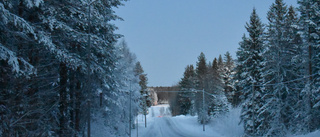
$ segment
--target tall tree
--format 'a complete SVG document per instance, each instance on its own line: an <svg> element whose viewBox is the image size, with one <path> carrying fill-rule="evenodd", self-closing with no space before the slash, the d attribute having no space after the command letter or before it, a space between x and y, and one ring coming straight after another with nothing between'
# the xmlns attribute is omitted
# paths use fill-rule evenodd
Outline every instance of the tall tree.
<svg viewBox="0 0 320 137"><path fill-rule="evenodd" d="M180 89L185 92L178 93L177 100L178 98L178 103L180 107L180 114L186 115L187 114L191 113L192 106L194 105L192 100L194 99L194 93L190 93L195 89L195 73L193 65L188 65L185 69L184 75L180 82L179 83Z"/></svg>
<svg viewBox="0 0 320 137"><path fill-rule="evenodd" d="M1 126L0 133L6 136L73 136L82 133L86 128L86 124L93 113L97 116L89 121L93 122L98 120L106 121L104 126L113 126L107 121L110 121L110 109L118 111L124 108L116 102L120 98L116 92L117 84L114 80L114 76L113 72L116 63L114 51L114 45L117 39L121 35L114 34L115 26L109 22L120 18L114 14L113 8L122 4L122 0L108 1L75 1L77 0L65 1L19 0L13 0L11 1L0 1L0 7L1 17L0 22L1 72L4 76L1 82L8 81L0 96L1 100L4 99L0 104L1 108L0 113L6 111L4 118L4 124L10 126ZM85 111L90 106L83 106L89 98L91 101L91 111ZM9 102L16 104L11 107L7 106ZM111 128L112 132L118 130L115 128ZM91 7L91 14L88 8ZM10 124L10 120L15 122ZM20 75L16 78L14 75ZM96 81L90 81L91 78ZM10 94L10 98L6 97ZM95 16L90 16L94 13Z"/></svg>
<svg viewBox="0 0 320 137"><path fill-rule="evenodd" d="M137 76L135 72L137 60L134 54L130 52L130 51L125 40L121 40L115 45L116 61L115 69L113 73L115 77L114 78L117 87L115 90L118 92L112 93L115 95L109 97L115 100L118 100L116 104L108 107L111 111L107 114L110 119L108 122L111 123L121 131L125 131L129 129L127 124L129 120L133 126L134 122L134 117L137 116L140 110L141 99L142 97L140 93L139 76ZM117 133L121 136L126 136L126 133ZM103 124L103 122L100 123Z"/></svg>
<svg viewBox="0 0 320 137"><path fill-rule="evenodd" d="M224 92L229 102L234 102L231 100L233 100L232 96L233 92L232 92L234 88L234 85L232 81L234 73L234 69L235 65L233 60L232 57L229 52L226 52L225 56L224 54L224 72L223 76L224 82Z"/></svg>
<svg viewBox="0 0 320 137"><path fill-rule="evenodd" d="M141 105L142 111L145 116L145 120L146 120L147 110L147 108L151 106L151 100L149 96L149 94L147 90L147 75L145 74L140 62L137 62L136 64L135 71L135 75L139 77L140 92L141 96Z"/></svg>
<svg viewBox="0 0 320 137"><path fill-rule="evenodd" d="M319 84L320 86L319 77L320 77L319 73L320 67L319 68L320 62L319 58L320 56L319 44L320 40L320 16L318 13L320 9L319 7L320 3L318 0L299 0L298 3L299 3L300 19L300 24L302 36L304 45L308 50L308 73L309 77L308 84L304 90L305 94L304 96L304 100L306 103L306 111L310 115L306 121L308 121L307 130L312 131L320 128L320 118L318 117L320 113L319 108Z"/></svg>
<svg viewBox="0 0 320 137"><path fill-rule="evenodd" d="M261 72L263 67L263 59L262 54L264 50L263 43L263 33L264 29L260 19L257 14L254 8L250 18L250 23L246 23L246 28L249 34L249 37L246 42L248 48L245 49L245 55L246 59L242 62L240 62L247 71L242 72L241 76L248 76L244 79L240 79L239 82L247 81L249 80L252 85L251 87L241 87L244 98L246 100L243 106L242 111L241 119L244 124L245 134L251 136L257 136L259 135L257 130L261 122L257 118L258 110L262 105L260 101L261 97L261 93L262 91L260 86L258 86L262 84L262 76Z"/></svg>
<svg viewBox="0 0 320 137"><path fill-rule="evenodd" d="M283 83L285 81L289 81L288 77L286 77L290 75L291 63L290 63L292 56L288 54L291 51L289 46L289 41L287 29L286 22L287 7L283 1L284 0L275 0L275 3L272 4L268 12L267 17L269 21L267 28L266 43L267 50L264 54L265 62L264 75L263 73L265 88L262 99L265 104L260 110L259 119L263 119L261 125L263 125L261 129L259 129L260 134L270 136L284 136L286 133L286 127L284 123L285 113L284 107L284 103L286 95L289 91L288 85Z"/></svg>
<svg viewBox="0 0 320 137"><path fill-rule="evenodd" d="M236 51L237 59L235 70L236 72L234 76L233 81L234 85L235 85L233 93L233 103L232 101L233 106L237 106L244 102L247 97L247 93L245 94L242 93L242 91L246 91L250 90L250 85L251 87L250 81L251 80L246 78L249 77L248 73L244 73L247 71L246 64L241 64L244 62L245 62L248 57L249 56L248 51L250 51L248 43L249 41L245 34L244 34L240 43L239 41L240 48L239 46L237 53Z"/></svg>
<svg viewBox="0 0 320 137"><path fill-rule="evenodd" d="M227 105L227 101L225 97L225 95L223 91L224 90L223 75L225 75L221 72L224 71L223 64L221 56L220 57L220 65L219 62L215 57L214 59L211 67L209 68L208 69L207 79L208 86L206 90L206 94L205 99L208 105L208 113L210 116L214 116L228 111Z"/></svg>
<svg viewBox="0 0 320 137"><path fill-rule="evenodd" d="M205 84L205 79L206 81L205 77L206 79L207 69L206 58L203 52L202 51L198 58L198 61L196 65L197 65L196 69L197 81L197 89L201 89L200 90L204 89L206 85Z"/></svg>
<svg viewBox="0 0 320 137"><path fill-rule="evenodd" d="M197 65L196 70L197 83L196 88L199 90L204 90L208 87L208 83L207 75L208 71L207 67L205 54L202 52L201 52L198 58L198 60L196 64ZM203 103L202 105L203 96L201 92L199 92L196 94L195 101L195 105L198 116L198 121L201 123L207 123L209 120L208 114L204 114L203 112L207 112L207 110L203 110L203 108L207 109L207 106L203 107L202 108Z"/></svg>
<svg viewBox="0 0 320 137"><path fill-rule="evenodd" d="M222 77L225 72L223 59L222 58L221 53L218 58L218 64L217 62L218 68L218 70L221 76Z"/></svg>
<svg viewBox="0 0 320 137"><path fill-rule="evenodd" d="M287 115L284 120L286 126L289 131L293 133L305 133L306 129L304 120L308 117L304 106L306 105L302 98L301 98L305 92L302 92L305 87L306 83L306 79L300 80L295 80L297 79L306 78L307 66L308 61L306 63L308 57L306 48L302 44L303 42L299 32L299 28L298 25L299 19L294 7L290 6L286 15L286 20L285 31L287 32L288 44L286 55L292 59L286 64L292 66L287 70L286 81L293 81L285 84L289 88L290 92L287 92L286 100L284 98L284 109Z"/></svg>

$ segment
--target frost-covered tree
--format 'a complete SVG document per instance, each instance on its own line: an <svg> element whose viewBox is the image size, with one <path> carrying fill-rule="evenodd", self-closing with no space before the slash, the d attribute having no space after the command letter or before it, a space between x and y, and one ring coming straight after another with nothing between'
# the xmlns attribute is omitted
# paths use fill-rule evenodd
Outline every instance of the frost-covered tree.
<svg viewBox="0 0 320 137"><path fill-rule="evenodd" d="M183 77L179 83L179 86L182 91L186 91L184 92L178 93L177 97L178 103L178 104L180 107L180 114L182 114L184 115L192 113L192 109L194 105L194 101L193 100L195 95L190 91L194 91L195 87L195 71L193 65L188 65L185 69L185 71Z"/></svg>
<svg viewBox="0 0 320 137"><path fill-rule="evenodd" d="M221 55L221 53L218 58L217 67L218 65L218 70L221 76L222 78L222 76L225 72L223 59Z"/></svg>
<svg viewBox="0 0 320 137"><path fill-rule="evenodd" d="M246 41L245 49L243 49L243 53L241 53L243 57L240 56L240 58L244 58L244 60L239 59L241 65L242 64L245 70L240 74L243 79L239 79L239 83L246 83L245 85L241 85L240 89L242 90L242 95L245 101L244 102L242 110L241 120L244 124L245 134L249 136L255 136L259 135L257 130L262 120L257 119L258 110L261 106L263 102L260 102L261 98L261 94L262 90L260 86L258 86L262 84L262 74L261 74L263 66L263 59L262 54L264 50L263 43L263 33L264 29L260 19L257 14L254 8L250 18L250 22L246 24L246 28L249 34L249 36Z"/></svg>
<svg viewBox="0 0 320 137"><path fill-rule="evenodd" d="M147 90L148 79L147 78L147 74L145 74L140 62L137 62L135 68L135 75L139 77L139 81L140 89L141 99L140 97L141 102L140 106L142 110L142 112L145 116L145 120L146 120L147 110L148 112L147 108L151 106L151 99L149 95L149 92Z"/></svg>
<svg viewBox="0 0 320 137"><path fill-rule="evenodd" d="M319 58L320 56L319 52L320 32L320 19L319 8L320 2L317 0L299 0L300 22L301 31L303 40L303 46L308 49L308 72L309 78L306 87L303 91L303 95L304 101L306 105L306 111L308 115L305 120L307 124L306 126L308 131L312 131L320 128L320 118L318 117L320 113L319 108L319 84L320 86L319 77L319 70L320 70L319 66L320 62Z"/></svg>
<svg viewBox="0 0 320 137"><path fill-rule="evenodd" d="M128 47L126 42L124 40L120 40L115 47L116 59L116 63L114 73L114 79L116 83L116 88L114 89L118 92L114 92L114 96L109 97L116 101L116 105L112 105L108 106L108 113L102 117L107 117L108 123L112 124L112 128L117 127L119 131L127 131L125 132L118 132L117 134L124 137L129 130L128 124L131 116L131 124L135 123L134 122L134 117L137 116L140 109L140 100L141 96L140 94L139 77L135 73L135 69L137 61L135 55L131 53ZM96 124L102 124L103 126L103 121L97 121ZM130 108L132 109L130 113ZM131 107L130 106L131 103Z"/></svg>
<svg viewBox="0 0 320 137"><path fill-rule="evenodd" d="M270 9L267 15L269 22L267 26L266 43L266 50L264 54L265 61L265 65L263 74L265 87L262 98L262 102L266 104L262 107L259 111L258 119L262 119L260 124L262 128L259 128L259 134L263 135L272 136L284 136L287 130L284 122L286 117L286 114L284 109L285 103L285 98L290 91L288 85L282 82L292 79L288 77L293 74L291 73L296 73L291 71L292 65L291 61L292 55L291 51L290 39L288 36L287 28L291 26L286 26L286 15L288 11L287 7L283 1L284 0L276 0L270 7Z"/></svg>
<svg viewBox="0 0 320 137"><path fill-rule="evenodd" d="M241 43L240 41L239 44L240 47L239 47L236 53L237 59L235 70L236 72L233 77L233 82L235 86L233 90L232 104L233 106L237 106L244 102L245 99L247 95L243 96L245 95L241 91L250 90L250 79L247 79L248 75L248 73L244 73L248 70L247 69L245 64L242 64L242 62L245 62L249 55L248 52L249 50L248 39L244 33Z"/></svg>
<svg viewBox="0 0 320 137"><path fill-rule="evenodd" d="M205 85L207 70L207 66L205 54L201 52L201 53L198 58L198 61L196 65L197 66L196 68L197 84L197 89L201 90L205 88L206 85Z"/></svg>
<svg viewBox="0 0 320 137"><path fill-rule="evenodd" d="M223 79L224 73L221 73L225 71L223 64L221 56L220 57L220 64L219 61L215 57L212 64L213 65L209 68L208 66L208 72L207 77L208 81L208 87L204 90L206 91L206 95L205 98L208 105L208 113L210 116L214 116L218 114L223 113L228 111L227 104L227 99L224 93L224 84Z"/></svg>
<svg viewBox="0 0 320 137"><path fill-rule="evenodd" d="M58 87L53 83L57 82L57 72L56 61L47 49L45 44L41 43L42 36L39 35L38 28L34 26L34 23L39 23L39 19L38 14L42 14L39 8L41 1L25 0L14 0L12 1L0 1L1 22L0 29L1 34L0 38L1 70L2 84L0 97L1 99L1 123L3 124L0 129L0 136L49 136L51 131L54 131L57 125L54 113L46 113L57 111L56 102L53 89Z"/></svg>
<svg viewBox="0 0 320 137"><path fill-rule="evenodd" d="M87 127L87 121L91 118L90 122L94 122L99 120L104 121L103 127L112 127L107 130L108 134L117 134L117 128L113 128L110 118L105 117L109 111L120 111L124 105L119 105L117 102L121 94L116 94L117 89L117 84L114 80L115 74L112 73L115 67L117 57L114 52L114 45L117 39L121 35L114 34L115 26L109 22L120 18L114 14L113 8L122 4L122 0L108 1L97 0L95 1L53 1L31 0L13 0L11 1L0 1L0 17L1 72L4 76L0 81L6 83L1 92L1 99L5 98L1 104L1 113L5 112L1 120L6 126L1 126L0 133L6 136L69 136L80 135ZM90 98L90 106L87 105ZM10 108L8 103L13 104Z"/></svg>
<svg viewBox="0 0 320 137"><path fill-rule="evenodd" d="M233 101L232 95L233 97L233 92L232 92L234 88L234 85L232 81L234 73L234 66L235 68L234 59L233 61L232 57L228 51L224 56L224 71L223 75L224 85L224 92L229 102L233 102L232 99Z"/></svg>
<svg viewBox="0 0 320 137"><path fill-rule="evenodd" d="M196 89L200 91L200 90L204 90L207 89L208 85L208 81L207 76L208 71L207 66L205 54L201 52L199 56L198 55L198 60L196 64ZM206 113L204 114L203 112L207 112L207 108L206 104L204 108L202 105L204 104L202 103L203 97L202 92L197 92L195 96L195 105L196 111L198 115L198 121L201 123L207 123L209 120L208 114ZM205 110L202 109L205 108Z"/></svg>
<svg viewBox="0 0 320 137"><path fill-rule="evenodd" d="M308 59L306 47L302 45L303 42L299 32L299 19L294 7L290 6L288 9L288 12L286 16L286 30L289 42L290 49L287 55L292 57L290 62L291 68L288 70L292 72L287 76L287 80L294 80L294 81L287 83L290 91L286 97L284 104L284 108L287 114L285 119L286 123L285 123L289 131L293 133L306 133L306 124L305 120L308 116L304 102L302 98L305 92L302 92L305 87L306 83L306 79L298 80L296 79L306 78L307 73L307 57Z"/></svg>

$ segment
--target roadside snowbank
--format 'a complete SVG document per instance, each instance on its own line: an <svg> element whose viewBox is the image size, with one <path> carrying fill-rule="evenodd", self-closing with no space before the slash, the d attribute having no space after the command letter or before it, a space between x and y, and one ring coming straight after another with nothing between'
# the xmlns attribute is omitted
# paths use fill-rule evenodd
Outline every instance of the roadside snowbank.
<svg viewBox="0 0 320 137"><path fill-rule="evenodd" d="M289 136L287 137L320 137L320 130L307 134L303 135Z"/></svg>
<svg viewBox="0 0 320 137"><path fill-rule="evenodd" d="M238 137L243 135L244 131L243 124L240 124L240 122L241 108L231 108L229 111L229 112L224 115L219 116L216 118L212 119L212 121L210 124L213 128L216 131L223 136L230 137Z"/></svg>

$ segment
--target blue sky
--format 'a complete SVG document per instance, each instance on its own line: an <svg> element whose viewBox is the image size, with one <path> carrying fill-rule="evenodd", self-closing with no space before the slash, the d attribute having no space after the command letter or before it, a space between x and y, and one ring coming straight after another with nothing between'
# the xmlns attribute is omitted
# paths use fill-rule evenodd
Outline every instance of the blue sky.
<svg viewBox="0 0 320 137"><path fill-rule="evenodd" d="M182 77L186 66L190 64L196 64L197 58L202 51L206 55L207 61L211 61L220 54L223 55L229 50L233 58L236 58L235 54L242 36L246 32L245 27L245 23L249 21L249 17L254 6L257 10L257 12L263 23L267 23L266 14L270 6L275 0L130 0L122 6L115 10L117 14L125 20L113 22L120 28L115 32L123 35L131 51L136 54L138 59L141 63L148 77L148 86L171 86L178 83ZM296 0L283 0L288 5L292 5L297 7Z"/></svg>

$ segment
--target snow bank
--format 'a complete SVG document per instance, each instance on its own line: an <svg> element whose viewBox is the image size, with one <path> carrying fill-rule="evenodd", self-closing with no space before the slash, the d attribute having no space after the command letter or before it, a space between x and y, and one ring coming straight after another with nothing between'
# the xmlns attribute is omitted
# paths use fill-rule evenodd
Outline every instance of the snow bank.
<svg viewBox="0 0 320 137"><path fill-rule="evenodd" d="M175 121L176 126L180 127L181 130L195 134L201 135L204 136L209 136L230 137L238 137L242 136L244 132L243 126L244 125L240 124L239 125L240 121L241 108L234 108L229 111L229 112L225 114L212 119L210 123L205 126L206 131L204 133L203 130L203 126L197 122L197 116L186 116L182 115L174 117L173 118L174 123Z"/></svg>
<svg viewBox="0 0 320 137"><path fill-rule="evenodd" d="M206 137L238 137L242 136L244 131L243 129L243 125L239 124L240 120L241 108L232 109L227 113L223 115L213 118L209 124L205 125L205 131L203 131L203 125L198 123L197 116L183 115L172 117L168 108L168 105L160 105L156 106L152 106L149 110L149 114L147 116L147 128L144 127L144 116L140 115L137 117L139 122L139 136L146 137L152 132L155 134L162 133L161 129L165 131L171 129L176 133L181 133L189 135L191 137L199 137L197 136ZM136 135L138 130L133 128L132 135Z"/></svg>
<svg viewBox="0 0 320 137"><path fill-rule="evenodd" d="M296 136L293 135L287 137L320 137L320 130L307 134L303 135L294 135Z"/></svg>
<svg viewBox="0 0 320 137"><path fill-rule="evenodd" d="M216 118L214 118L210 124L217 132L223 136L230 137L238 137L243 135L244 131L243 125L238 123L240 123L241 108L232 108L227 114L219 116Z"/></svg>

